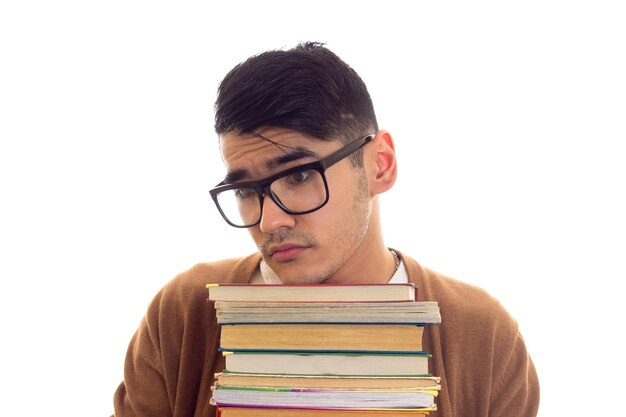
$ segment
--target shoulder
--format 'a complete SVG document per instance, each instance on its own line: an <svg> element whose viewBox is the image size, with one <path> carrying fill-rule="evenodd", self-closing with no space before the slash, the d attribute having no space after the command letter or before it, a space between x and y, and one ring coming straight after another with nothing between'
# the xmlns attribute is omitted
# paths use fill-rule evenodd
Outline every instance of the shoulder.
<svg viewBox="0 0 626 417"><path fill-rule="evenodd" d="M410 281L415 283L418 288L418 296L420 300L430 300L438 302L441 310L442 318L448 326L457 327L473 328L475 324L480 324L482 331L493 331L497 327L513 334L517 334L517 323L510 315L503 305L494 297L482 288L447 276L424 267L411 258L404 256Z"/></svg>
<svg viewBox="0 0 626 417"><path fill-rule="evenodd" d="M207 296L206 284L221 283L247 283L259 264L260 260L260 254L254 254L244 257L227 259L211 262L199 263L179 274L166 284L156 295L150 305L148 314L161 314L165 311L170 312L184 310L191 310L197 307L205 309Z"/></svg>
<svg viewBox="0 0 626 417"><path fill-rule="evenodd" d="M477 404L490 410L483 415L514 416L535 415L539 398L539 385L535 369L516 322L498 300L483 289L433 271L420 265L411 258L403 256L410 280L418 287L418 299L438 301L441 314L441 325L430 326L425 334L425 347L433 353L433 373L442 377L446 388L451 394L442 396L442 409L452 410L451 415L467 413L469 404Z"/></svg>
<svg viewBox="0 0 626 417"><path fill-rule="evenodd" d="M192 292L200 287L204 290L207 284L232 283L247 283L259 264L260 258L259 254L254 254L244 257L227 259L211 262L199 263L187 270L179 274L164 286L162 292Z"/></svg>
<svg viewBox="0 0 626 417"><path fill-rule="evenodd" d="M199 263L187 270L179 274L164 287L164 289L197 287L199 284L204 288L206 284L231 283L246 283L259 265L260 259L260 255L257 253L244 257L225 259L211 262Z"/></svg>

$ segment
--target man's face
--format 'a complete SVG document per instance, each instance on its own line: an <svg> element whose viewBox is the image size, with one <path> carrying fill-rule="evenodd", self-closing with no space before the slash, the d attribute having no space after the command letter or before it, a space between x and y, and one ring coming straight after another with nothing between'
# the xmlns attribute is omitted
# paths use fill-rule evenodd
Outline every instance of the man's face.
<svg viewBox="0 0 626 417"><path fill-rule="evenodd" d="M259 224L248 229L266 262L284 283L322 283L328 280L335 281L341 270L362 243L367 234L370 218L371 202L363 169L354 167L349 158L345 158L325 171L329 190L329 202L317 211L308 214L294 215L286 213L273 202L269 196L264 197L262 218ZM239 135L232 133L221 135L220 142L223 157L229 175L235 174L236 182L262 179L286 169L322 159L344 146L341 142L312 140L298 132L281 128L266 128L255 131L270 141L247 134Z"/></svg>

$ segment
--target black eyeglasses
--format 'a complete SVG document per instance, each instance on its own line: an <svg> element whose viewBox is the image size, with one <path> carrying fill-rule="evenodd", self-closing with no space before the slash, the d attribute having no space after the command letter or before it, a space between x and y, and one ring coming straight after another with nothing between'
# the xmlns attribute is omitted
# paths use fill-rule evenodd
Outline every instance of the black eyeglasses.
<svg viewBox="0 0 626 417"><path fill-rule="evenodd" d="M222 182L210 191L211 196L222 216L228 224L235 227L244 228L255 226L261 221L263 206L263 196L268 195L274 203L287 213L296 215L314 212L324 206L329 201L329 193L328 186L324 171L333 165L355 152L373 139L375 135L368 135L350 143L322 160L287 169L261 180L226 184Z"/></svg>

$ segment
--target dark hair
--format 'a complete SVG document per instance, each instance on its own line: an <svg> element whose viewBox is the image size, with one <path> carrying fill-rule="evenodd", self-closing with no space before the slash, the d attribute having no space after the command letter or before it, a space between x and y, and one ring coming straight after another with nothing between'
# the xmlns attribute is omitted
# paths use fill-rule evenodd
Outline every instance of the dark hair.
<svg viewBox="0 0 626 417"><path fill-rule="evenodd" d="M321 43L306 42L288 50L272 50L251 57L233 68L220 83L215 108L215 129L218 134L231 132L250 133L256 129L269 126L292 129L321 140L337 139L346 143L379 130L371 99L364 82L353 69Z"/></svg>

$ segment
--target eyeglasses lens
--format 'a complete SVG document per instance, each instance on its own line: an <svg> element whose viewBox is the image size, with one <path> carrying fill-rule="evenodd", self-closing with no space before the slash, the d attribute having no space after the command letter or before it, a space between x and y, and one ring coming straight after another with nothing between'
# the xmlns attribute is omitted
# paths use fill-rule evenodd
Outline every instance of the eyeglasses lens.
<svg viewBox="0 0 626 417"><path fill-rule="evenodd" d="M284 209L293 214L303 213L313 211L321 207L327 201L327 191L323 174L316 170L311 169L303 171L297 171L276 179L269 185L269 191L273 200ZM217 198L220 208L230 222L238 226L248 226L256 223L260 220L262 202L255 188L238 188L221 192Z"/></svg>

